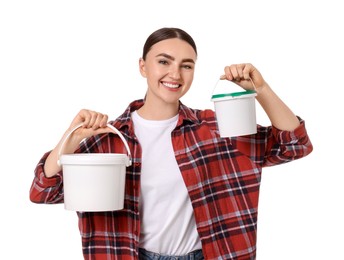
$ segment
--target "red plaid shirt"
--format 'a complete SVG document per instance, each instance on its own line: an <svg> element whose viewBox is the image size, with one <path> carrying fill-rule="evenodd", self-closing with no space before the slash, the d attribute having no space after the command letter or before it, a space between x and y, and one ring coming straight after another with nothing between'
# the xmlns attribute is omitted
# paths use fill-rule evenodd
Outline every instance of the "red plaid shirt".
<svg viewBox="0 0 344 260"><path fill-rule="evenodd" d="M180 103L179 117L177 125L172 134L172 142L176 158L193 206L197 228L202 244L202 249L205 259L255 259L256 251L256 243L258 200L262 168L288 162L305 156L311 152L313 148L306 131L304 121L300 119L301 125L293 131L281 131L273 127L263 127L258 125L258 134L232 138L220 138L216 123L214 111L208 110L193 110ZM121 116L111 123L123 134L129 145L133 160L133 164L127 168L126 176L125 205L123 210L110 212L77 212L79 219L79 227L82 239L82 251L85 259L138 259L138 246L140 234L139 198L140 194L141 148L133 130L133 125L130 114L143 105L143 100L133 102ZM45 177L43 166L49 153L46 153L39 162L35 170L35 175L30 192L30 200L36 203L63 203L63 191L62 172L51 178ZM102 152L107 153L127 153L119 136L110 133L92 137L81 143L77 153L87 152L92 153Z"/></svg>

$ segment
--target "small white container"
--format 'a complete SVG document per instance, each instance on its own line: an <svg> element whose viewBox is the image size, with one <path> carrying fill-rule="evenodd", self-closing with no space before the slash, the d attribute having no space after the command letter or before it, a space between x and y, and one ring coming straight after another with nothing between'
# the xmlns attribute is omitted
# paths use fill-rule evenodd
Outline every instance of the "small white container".
<svg viewBox="0 0 344 260"><path fill-rule="evenodd" d="M251 90L246 91L229 93L225 93L217 94L213 95L211 100L214 102L215 111L219 130L221 137L230 137L248 135L257 133L256 117L255 100L256 92Z"/></svg>
<svg viewBox="0 0 344 260"><path fill-rule="evenodd" d="M126 170L126 166L131 165L131 157L128 145L124 138L118 130L111 125L107 126L118 134L124 143L127 150L128 154L104 153L98 153L68 154L60 155L63 145L72 132L82 125L79 125L68 134L62 143L59 154L59 162L62 166L63 170L64 200L64 205L66 210L83 211L111 211L123 209L124 205Z"/></svg>

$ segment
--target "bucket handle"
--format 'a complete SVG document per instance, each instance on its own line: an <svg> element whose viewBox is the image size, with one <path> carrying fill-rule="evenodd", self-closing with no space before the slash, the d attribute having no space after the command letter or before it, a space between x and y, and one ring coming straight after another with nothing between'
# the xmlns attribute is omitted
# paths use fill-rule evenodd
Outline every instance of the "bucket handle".
<svg viewBox="0 0 344 260"><path fill-rule="evenodd" d="M213 88L212 95L214 95L215 90L218 84L221 80L225 80L226 78L225 74L224 76L223 74L216 82L215 86ZM253 87L253 91L258 92L256 87L252 79L253 78L249 78L250 81ZM248 91L247 89L246 91Z"/></svg>
<svg viewBox="0 0 344 260"><path fill-rule="evenodd" d="M126 165L127 167L131 165L132 164L132 160L130 150L127 142L123 136L120 132L120 131L110 124L107 124L107 127L111 129L113 133L117 134L121 139L124 144L128 154L128 159L126 163ZM84 123L81 123L73 128L66 136L63 140L60 146L60 148L58 154L58 159L57 163L59 166L61 165L60 160L62 149L65 143L69 137L76 129L80 128L83 124Z"/></svg>

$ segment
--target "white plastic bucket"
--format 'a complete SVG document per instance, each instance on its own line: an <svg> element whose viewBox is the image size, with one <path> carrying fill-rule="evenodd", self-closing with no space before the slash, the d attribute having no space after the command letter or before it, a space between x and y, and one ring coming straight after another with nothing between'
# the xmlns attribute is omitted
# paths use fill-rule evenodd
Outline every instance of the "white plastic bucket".
<svg viewBox="0 0 344 260"><path fill-rule="evenodd" d="M83 211L111 211L123 209L124 205L126 166L131 166L131 157L129 148L127 142L119 131L108 123L108 128L119 135L125 146L128 154L104 153L98 153L68 154L60 155L63 145L72 132L82 125L75 127L65 138L61 145L59 156L59 162L62 166L63 172L64 198L64 205L66 210Z"/></svg>
<svg viewBox="0 0 344 260"><path fill-rule="evenodd" d="M211 100L214 102L215 112L217 120L219 131L221 137L230 137L247 135L251 134L255 134L257 132L256 117L255 100L255 96L257 95L255 91L247 90L247 91L228 93L221 94L217 94L213 95Z"/></svg>

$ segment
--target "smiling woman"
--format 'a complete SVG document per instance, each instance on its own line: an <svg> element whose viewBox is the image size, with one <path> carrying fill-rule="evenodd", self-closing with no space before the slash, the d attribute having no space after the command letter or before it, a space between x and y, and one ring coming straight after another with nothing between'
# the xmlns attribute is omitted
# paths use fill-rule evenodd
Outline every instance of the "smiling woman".
<svg viewBox="0 0 344 260"><path fill-rule="evenodd" d="M179 99L187 93L191 86L193 80L195 64L197 54L194 48L187 42L178 38L173 38L171 39L163 40L155 44L150 48L148 53L142 56L146 58L140 58L140 71L142 76L146 78L148 87L145 104L137 112L143 117L147 119L156 120L168 119L177 114L179 106Z"/></svg>
<svg viewBox="0 0 344 260"><path fill-rule="evenodd" d="M78 212L80 233L82 238L82 248L85 259L176 259L229 259L255 259L259 192L262 169L267 166L277 165L301 158L309 154L313 148L307 133L304 120L296 116L282 100L273 91L256 68L251 64L235 64L225 67L222 79L232 81L247 91L254 85L257 91L257 99L271 121L271 125L267 126L257 125L257 134L220 138L215 111L194 109L185 106L180 100L189 90L193 81L197 54L196 46L190 35L178 28L161 28L151 34L144 45L142 57L139 61L139 68L142 76L147 79L147 91L145 99L134 100L118 118L108 122L108 116L99 112L83 109L75 117L61 140L76 126L83 125L70 135L69 141L64 144L63 153L121 153L125 149L119 136L107 132L106 125L110 124L120 131L127 143L132 157L132 164L126 170L124 209L116 211L94 212ZM53 150L44 154L36 168L30 192L30 199L36 203L63 203L63 171L57 163L62 141L60 141Z"/></svg>

